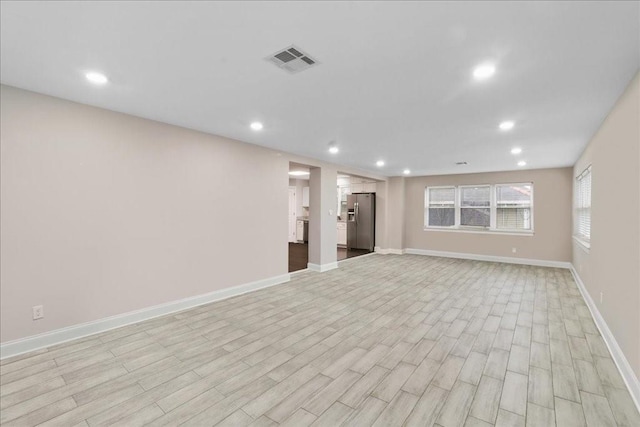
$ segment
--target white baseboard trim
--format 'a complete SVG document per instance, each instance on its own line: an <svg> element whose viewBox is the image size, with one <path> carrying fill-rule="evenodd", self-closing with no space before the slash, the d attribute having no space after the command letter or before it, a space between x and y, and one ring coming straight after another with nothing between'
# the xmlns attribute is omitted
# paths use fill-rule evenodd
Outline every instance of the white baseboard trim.
<svg viewBox="0 0 640 427"><path fill-rule="evenodd" d="M506 263L526 265L547 267L562 268L570 269L572 263L568 262L545 260L529 259L525 258L507 257L475 254L454 252L438 251L432 250L414 249L408 248L403 251L407 254L422 255L439 257L465 259L483 261Z"/></svg>
<svg viewBox="0 0 640 427"><path fill-rule="evenodd" d="M84 337L142 321L177 312L216 301L225 299L290 281L290 273L269 278L200 295L158 305L93 321L67 327L44 333L0 344L0 360L10 357Z"/></svg>
<svg viewBox="0 0 640 427"><path fill-rule="evenodd" d="M385 249L378 247L374 249L376 253L378 253L384 255L388 254L401 255L405 253L405 249L399 249L385 248Z"/></svg>
<svg viewBox="0 0 640 427"><path fill-rule="evenodd" d="M324 272L339 268L338 267L338 262L336 261L337 262L333 262L321 265L319 264L308 263L308 269L312 271L319 272Z"/></svg>
<svg viewBox="0 0 640 427"><path fill-rule="evenodd" d="M598 309L573 265L570 270L579 289L606 344L639 412L640 410L640 383L628 361L618 344L615 338Z"/></svg>

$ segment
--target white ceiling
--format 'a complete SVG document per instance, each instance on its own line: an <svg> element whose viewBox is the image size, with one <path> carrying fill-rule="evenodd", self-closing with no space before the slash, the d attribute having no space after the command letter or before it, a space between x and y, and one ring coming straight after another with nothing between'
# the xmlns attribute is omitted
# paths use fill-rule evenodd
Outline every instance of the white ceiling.
<svg viewBox="0 0 640 427"><path fill-rule="evenodd" d="M639 2L341 2L126 2L1 2L1 81L5 84L220 135L386 175L398 175L407 167L416 175L517 169L516 160L525 159L531 169L572 165L640 65ZM293 43L306 51L322 64L297 74L288 74L263 58ZM485 82L474 81L471 75L474 65L487 60L496 62L496 76ZM87 70L103 71L111 81L104 87L91 86L83 77ZM516 127L509 133L496 129L503 119L516 120ZM327 153L328 142L337 139L341 152L335 156ZM251 131L248 124L256 119L265 123L262 132ZM514 145L524 149L517 158L509 152ZM378 158L387 161L383 170L374 165ZM455 161L468 161L469 166L454 166Z"/></svg>

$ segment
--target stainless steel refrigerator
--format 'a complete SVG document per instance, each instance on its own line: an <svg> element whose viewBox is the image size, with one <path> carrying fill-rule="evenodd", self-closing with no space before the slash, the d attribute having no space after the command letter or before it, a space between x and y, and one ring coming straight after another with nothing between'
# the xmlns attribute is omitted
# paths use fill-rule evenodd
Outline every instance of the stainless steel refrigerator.
<svg viewBox="0 0 640 427"><path fill-rule="evenodd" d="M356 193L347 196L347 249L365 249L370 251L374 251L375 237L375 193Z"/></svg>

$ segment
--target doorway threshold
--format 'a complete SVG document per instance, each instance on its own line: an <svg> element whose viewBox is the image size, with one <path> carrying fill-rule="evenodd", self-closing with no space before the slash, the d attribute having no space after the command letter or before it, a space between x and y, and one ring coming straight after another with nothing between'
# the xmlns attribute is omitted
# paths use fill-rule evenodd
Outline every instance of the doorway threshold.
<svg viewBox="0 0 640 427"><path fill-rule="evenodd" d="M310 268L306 268L298 270L289 273L290 276L294 276L299 274L302 273L312 271L308 269Z"/></svg>
<svg viewBox="0 0 640 427"><path fill-rule="evenodd" d="M368 253L352 257L343 259L338 261L338 264L340 264L348 261L360 259L366 257L373 255L377 254L376 253L375 251Z"/></svg>

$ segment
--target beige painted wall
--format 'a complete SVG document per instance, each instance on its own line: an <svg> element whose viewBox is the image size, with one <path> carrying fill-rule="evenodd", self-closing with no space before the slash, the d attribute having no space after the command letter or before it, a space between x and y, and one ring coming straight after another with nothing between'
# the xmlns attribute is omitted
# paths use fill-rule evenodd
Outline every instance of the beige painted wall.
<svg viewBox="0 0 640 427"><path fill-rule="evenodd" d="M387 241L387 231L389 203L388 202L388 182L382 181L376 182L376 204L375 247L378 249L385 249L389 247Z"/></svg>
<svg viewBox="0 0 640 427"><path fill-rule="evenodd" d="M321 168L311 168L310 172L309 187L310 194L309 207L309 240L308 263L313 264L318 268L326 268L337 261L337 170L326 166Z"/></svg>
<svg viewBox="0 0 640 427"><path fill-rule="evenodd" d="M406 179L405 232L405 248L419 249L544 260L571 261L571 224L572 168L546 169L470 174L417 177ZM520 182L534 182L534 236L525 236L424 230L424 193L427 186L515 183ZM514 246L518 252L512 253Z"/></svg>
<svg viewBox="0 0 640 427"><path fill-rule="evenodd" d="M388 188L389 200L387 207L387 213L388 217L387 226L387 230L388 248L400 250L406 248L405 241L405 227L406 213L405 209L406 203L406 179L403 177L394 177L389 179L387 184Z"/></svg>
<svg viewBox="0 0 640 427"><path fill-rule="evenodd" d="M289 159L271 150L215 136L2 86L0 135L1 183L0 333L2 342L287 273L287 195ZM32 321L31 306L44 304L45 319Z"/></svg>
<svg viewBox="0 0 640 427"><path fill-rule="evenodd" d="M574 176L578 176L587 166L592 165L592 199L591 248L587 250L577 243L573 242L573 263L580 277L634 371L640 378L640 74L636 76L601 126L574 167ZM600 303L600 292L604 300Z"/></svg>

